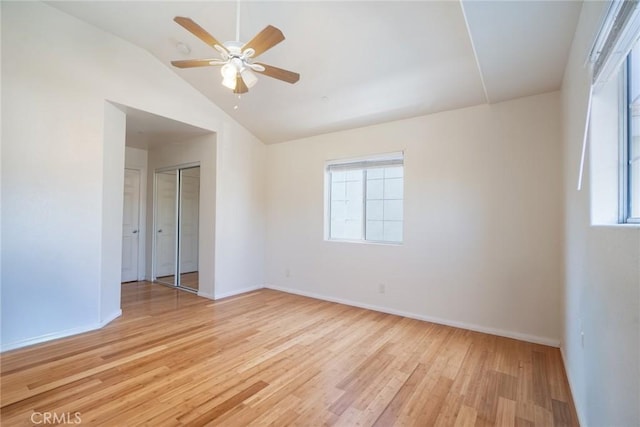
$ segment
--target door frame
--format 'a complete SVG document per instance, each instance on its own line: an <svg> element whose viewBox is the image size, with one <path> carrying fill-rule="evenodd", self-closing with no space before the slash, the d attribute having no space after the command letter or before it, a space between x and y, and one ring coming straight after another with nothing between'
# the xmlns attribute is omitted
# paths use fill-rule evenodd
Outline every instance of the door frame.
<svg viewBox="0 0 640 427"><path fill-rule="evenodd" d="M137 253L138 259L136 271L136 280L139 281L144 280L145 275L144 262L145 232L144 231L145 225L143 219L144 207L143 190L145 183L144 169L139 167L129 167L125 166L123 170L123 176L129 170L135 171L139 174L138 187L138 216L137 220L138 226L138 242Z"/></svg>

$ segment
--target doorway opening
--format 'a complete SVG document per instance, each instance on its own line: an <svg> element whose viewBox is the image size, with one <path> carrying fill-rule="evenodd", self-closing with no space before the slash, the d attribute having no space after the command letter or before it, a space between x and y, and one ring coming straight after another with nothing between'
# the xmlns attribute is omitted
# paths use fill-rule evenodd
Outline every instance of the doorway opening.
<svg viewBox="0 0 640 427"><path fill-rule="evenodd" d="M135 169L125 168L124 179L123 214L122 243L122 263L121 282L125 282L138 281L140 277L140 239L141 185L141 170Z"/></svg>
<svg viewBox="0 0 640 427"><path fill-rule="evenodd" d="M118 106L126 115L125 160L123 168L137 170L140 174L140 184L138 226L126 224L122 219L122 283L148 282L196 292L201 296L213 298L215 267L214 263L217 157L217 134L213 131L169 118L126 106ZM172 188L174 196L165 195L166 203L171 199L173 225L169 224L167 233L174 237L164 239L165 248L157 248L158 233L156 208L157 196L156 173L166 172L165 177L159 178L163 183L172 182L165 191ZM138 243L137 277L130 282L128 273L135 260L132 253L136 250L129 246L137 237ZM175 206L181 201L174 193L180 190L181 185L183 197L181 214ZM157 259L160 251L165 253L164 258ZM165 264L164 271L158 269L158 264ZM129 209L125 207L129 216L136 216ZM122 176L126 179L127 170L122 170ZM183 219L181 225L177 222L179 217ZM169 209L163 208L167 214Z"/></svg>

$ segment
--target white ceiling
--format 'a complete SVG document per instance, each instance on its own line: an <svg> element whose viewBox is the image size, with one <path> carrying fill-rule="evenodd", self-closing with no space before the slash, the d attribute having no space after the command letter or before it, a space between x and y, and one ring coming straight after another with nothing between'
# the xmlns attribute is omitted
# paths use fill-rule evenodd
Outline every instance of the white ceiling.
<svg viewBox="0 0 640 427"><path fill-rule="evenodd" d="M132 147L147 150L159 146L174 143L195 137L211 133L211 131L200 128L181 122L130 107L125 107L126 117L126 145Z"/></svg>
<svg viewBox="0 0 640 427"><path fill-rule="evenodd" d="M261 62L301 73L300 82L292 85L260 75L258 83L240 99L221 85L219 67L206 67L180 70L170 66L170 60L216 57L215 51L173 21L174 16L186 16L193 19L220 41L235 40L237 2L87 1L53 2L49 4L133 43L148 51L250 130L265 143L275 143L350 128L491 102L496 102L559 89L582 2L574 1L244 1L240 3L240 39L245 42L270 23L282 30L287 39L259 57ZM127 120L131 125L148 129L154 123L136 123L148 116L140 114ZM176 46L183 42L191 48L190 54L183 54Z"/></svg>

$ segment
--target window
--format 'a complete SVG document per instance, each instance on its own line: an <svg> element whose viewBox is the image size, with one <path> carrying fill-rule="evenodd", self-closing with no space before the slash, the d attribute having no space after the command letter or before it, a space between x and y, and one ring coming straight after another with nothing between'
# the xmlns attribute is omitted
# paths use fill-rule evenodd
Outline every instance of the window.
<svg viewBox="0 0 640 427"><path fill-rule="evenodd" d="M622 170L622 190L621 199L623 200L621 217L624 222L640 222L640 44L637 44L628 56L627 61L626 96L624 108L626 116L626 134L622 141L622 157L624 166Z"/></svg>
<svg viewBox="0 0 640 427"><path fill-rule="evenodd" d="M402 152L369 158L327 163L327 214L328 240L366 241L384 243L401 243L403 239L403 193L404 173Z"/></svg>
<svg viewBox="0 0 640 427"><path fill-rule="evenodd" d="M585 133L582 156L584 162L588 134L592 177L591 184L591 204L592 224L640 223L640 43L640 9L638 0L613 0L607 4L600 27L590 52L592 78L589 133ZM581 188L583 164L581 165L577 189ZM619 144L611 143L619 140Z"/></svg>

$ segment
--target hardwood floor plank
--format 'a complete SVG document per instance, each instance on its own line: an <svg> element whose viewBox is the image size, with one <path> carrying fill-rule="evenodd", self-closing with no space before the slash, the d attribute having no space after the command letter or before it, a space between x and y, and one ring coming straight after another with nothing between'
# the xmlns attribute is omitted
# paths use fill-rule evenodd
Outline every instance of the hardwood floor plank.
<svg viewBox="0 0 640 427"><path fill-rule="evenodd" d="M572 415L569 406L566 402L559 401L555 399L552 399L552 411L554 423L555 427L563 427L571 425L571 421Z"/></svg>
<svg viewBox="0 0 640 427"><path fill-rule="evenodd" d="M518 378L511 375L500 372L497 372L498 380L498 395L507 399L509 399L515 402L517 398L517 394Z"/></svg>
<svg viewBox="0 0 640 427"><path fill-rule="evenodd" d="M461 410L463 401L463 396L456 393L450 389L449 393L446 397L437 417L434 424L435 427L445 427L452 426L455 424Z"/></svg>
<svg viewBox="0 0 640 427"><path fill-rule="evenodd" d="M475 426L476 419L477 415L477 411L470 407L462 404L455 422L454 427L468 427Z"/></svg>
<svg viewBox="0 0 640 427"><path fill-rule="evenodd" d="M506 427L511 426L515 426L516 412L516 401L500 396L498 399L497 413L496 420L496 425Z"/></svg>
<svg viewBox="0 0 640 427"><path fill-rule="evenodd" d="M269 385L263 381L257 381L241 391L230 397L221 403L217 405L210 411L193 420L189 421L189 424L193 426L203 426L215 420L225 413L234 408L250 397L259 392ZM178 419L182 422L182 416Z"/></svg>
<svg viewBox="0 0 640 427"><path fill-rule="evenodd" d="M519 417L516 417L515 423L515 427L534 427L535 425L534 421L526 420Z"/></svg>
<svg viewBox="0 0 640 427"><path fill-rule="evenodd" d="M159 346L128 357L123 360L119 360L98 366L88 370L81 370L74 374L56 379L49 378L47 382L41 382L34 384L32 388L26 383L26 387L22 386L15 389L3 387L2 398L2 406L9 404L14 403L26 398L34 396L59 387L91 376L97 373L105 371L123 364L130 360L134 360L145 357L147 355L163 350L166 346ZM5 385L3 380L3 386Z"/></svg>
<svg viewBox="0 0 640 427"><path fill-rule="evenodd" d="M536 404L547 409L551 409L551 403L550 384L547 363L547 355L541 351L533 351L532 354L533 379L534 399L533 399Z"/></svg>
<svg viewBox="0 0 640 427"><path fill-rule="evenodd" d="M400 416L404 406L408 403L409 399L415 392L419 383L426 375L428 368L424 365L419 363L409 377L398 391L390 402L385 410L376 421L374 425L378 427L390 425Z"/></svg>
<svg viewBox="0 0 640 427"><path fill-rule="evenodd" d="M251 425L296 426L374 426L412 425L461 426L500 425L531 426L577 426L578 422L558 349L269 290L260 290L216 301L146 282L133 282L122 286L122 317L100 330L0 354L0 422L4 425L32 425L30 417L33 412L80 413L83 425L114 426Z"/></svg>

